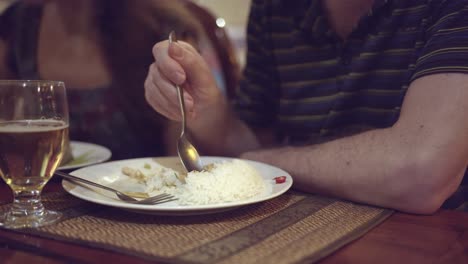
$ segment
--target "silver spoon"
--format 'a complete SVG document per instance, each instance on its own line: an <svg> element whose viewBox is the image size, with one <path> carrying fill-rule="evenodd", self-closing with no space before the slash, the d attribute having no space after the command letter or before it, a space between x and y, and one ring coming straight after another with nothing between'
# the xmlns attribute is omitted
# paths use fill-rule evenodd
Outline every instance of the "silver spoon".
<svg viewBox="0 0 468 264"><path fill-rule="evenodd" d="M78 177L60 171L56 171L55 174L70 181L75 182L80 182L112 192L116 194L118 198L126 202L138 204L152 205L177 200L174 196L165 193L150 197L145 199L139 200L136 199L112 188Z"/></svg>
<svg viewBox="0 0 468 264"><path fill-rule="evenodd" d="M185 168L188 172L193 171L202 171L203 167L198 153L196 149L190 142L187 138L185 134L186 124L186 113L184 99L184 91L177 85L175 85L177 92L178 97L181 111L182 119L181 133L179 138L177 141L177 150L179 158ZM169 35L169 43L177 42L176 36L174 31L171 31Z"/></svg>

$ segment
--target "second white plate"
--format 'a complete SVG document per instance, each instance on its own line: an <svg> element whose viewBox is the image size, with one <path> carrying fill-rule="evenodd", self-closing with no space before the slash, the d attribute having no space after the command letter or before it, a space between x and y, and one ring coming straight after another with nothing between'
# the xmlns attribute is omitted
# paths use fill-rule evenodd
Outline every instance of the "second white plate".
<svg viewBox="0 0 468 264"><path fill-rule="evenodd" d="M112 154L110 150L103 146L95 144L83 142L75 141L71 141L70 143L73 159L67 163L59 167L58 170L64 170L75 169L99 163L101 163L110 159Z"/></svg>

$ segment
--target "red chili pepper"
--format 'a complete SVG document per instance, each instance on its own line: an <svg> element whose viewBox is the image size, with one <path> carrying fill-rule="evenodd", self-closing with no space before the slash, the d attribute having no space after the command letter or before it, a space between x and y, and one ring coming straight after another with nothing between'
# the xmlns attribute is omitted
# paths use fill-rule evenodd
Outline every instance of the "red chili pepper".
<svg viewBox="0 0 468 264"><path fill-rule="evenodd" d="M277 176L279 177L275 177L274 179L276 183L276 184L280 184L285 182L286 180L286 176Z"/></svg>

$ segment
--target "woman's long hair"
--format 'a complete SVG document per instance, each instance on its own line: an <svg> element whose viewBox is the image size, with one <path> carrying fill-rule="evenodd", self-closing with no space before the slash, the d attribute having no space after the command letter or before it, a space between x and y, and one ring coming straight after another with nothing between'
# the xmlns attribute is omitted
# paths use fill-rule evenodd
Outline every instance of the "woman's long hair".
<svg viewBox="0 0 468 264"><path fill-rule="evenodd" d="M115 88L122 106L133 126L144 133L145 140L148 140L148 153L153 153L159 148L161 155L166 148L163 141L164 126L168 122L158 114L147 104L144 94L144 81L150 65L154 60L152 54L152 48L155 43L167 39L170 30L175 30L181 38L197 38L201 31L197 23L184 7L182 1L166 0L159 1L139 0L101 0L96 2L97 6L99 26L102 32L102 43L113 78Z"/></svg>

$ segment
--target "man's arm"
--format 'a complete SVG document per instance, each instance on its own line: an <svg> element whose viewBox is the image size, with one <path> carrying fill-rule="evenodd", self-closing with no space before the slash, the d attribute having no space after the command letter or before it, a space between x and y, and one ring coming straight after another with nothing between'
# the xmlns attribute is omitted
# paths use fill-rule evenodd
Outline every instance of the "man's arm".
<svg viewBox="0 0 468 264"><path fill-rule="evenodd" d="M468 164L468 74L436 74L418 79L411 84L404 101L399 121L390 128L374 130L353 136L318 145L298 148L290 147L248 152L241 157L273 164L284 169L293 175L296 187L304 190L337 196L359 202L367 203L414 213L434 213L441 205L457 188Z"/></svg>

